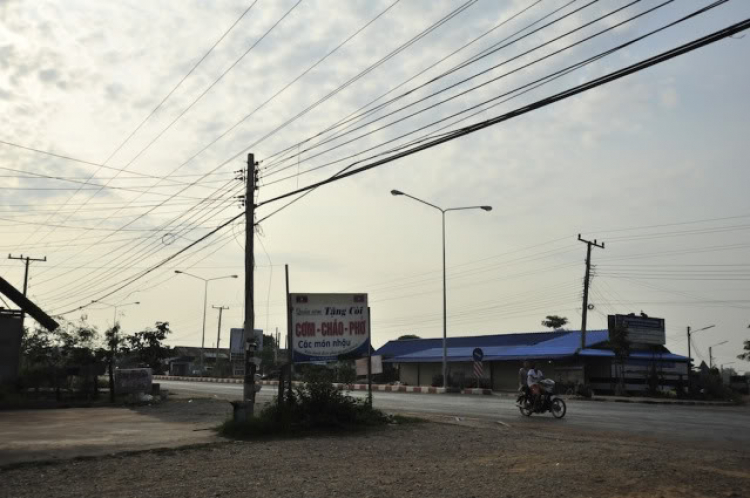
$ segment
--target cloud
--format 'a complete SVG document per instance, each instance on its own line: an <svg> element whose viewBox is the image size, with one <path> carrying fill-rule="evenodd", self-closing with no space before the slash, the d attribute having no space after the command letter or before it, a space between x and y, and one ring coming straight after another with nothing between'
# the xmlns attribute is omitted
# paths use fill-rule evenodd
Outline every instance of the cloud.
<svg viewBox="0 0 750 498"><path fill-rule="evenodd" d="M677 90L674 88L667 88L661 92L660 97L660 102L662 106L669 109L673 109L677 107L679 103L679 98Z"/></svg>

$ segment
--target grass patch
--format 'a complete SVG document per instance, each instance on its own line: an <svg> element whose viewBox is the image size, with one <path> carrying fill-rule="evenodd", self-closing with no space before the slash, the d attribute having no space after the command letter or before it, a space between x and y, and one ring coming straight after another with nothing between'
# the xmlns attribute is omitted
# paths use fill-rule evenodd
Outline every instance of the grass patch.
<svg viewBox="0 0 750 498"><path fill-rule="evenodd" d="M395 414L390 416L392 423L401 424L415 424L428 423L428 420L418 417Z"/></svg>
<svg viewBox="0 0 750 498"><path fill-rule="evenodd" d="M307 435L320 433L333 435L394 424L416 423L418 419L401 415L392 416L372 407L365 402L345 395L333 386L330 371L324 370L311 370L306 375L305 383L289 395L268 405L256 416L243 423L228 421L218 427L218 433L225 437L241 439L251 439Z"/></svg>

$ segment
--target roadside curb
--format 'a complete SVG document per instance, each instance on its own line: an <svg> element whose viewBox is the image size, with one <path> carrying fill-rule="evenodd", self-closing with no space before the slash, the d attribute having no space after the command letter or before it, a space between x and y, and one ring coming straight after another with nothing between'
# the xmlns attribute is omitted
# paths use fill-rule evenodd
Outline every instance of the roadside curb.
<svg viewBox="0 0 750 498"><path fill-rule="evenodd" d="M455 390L435 387L419 386L406 386L380 385L372 384L372 391L389 392L418 393L425 394L455 394L478 395L493 395L492 390L475 388L471 389ZM172 376L154 375L152 379L157 380L197 382L242 384L244 379L176 376ZM369 385L360 383L354 384L345 384L337 383L333 385L340 390L359 391L367 391ZM260 381L260 385L274 386L278 386L278 381ZM302 385L302 382L292 382L294 386Z"/></svg>
<svg viewBox="0 0 750 498"><path fill-rule="evenodd" d="M584 397L573 397L565 399L571 399L576 401L591 402L624 403L641 404L658 405L681 406L705 406L720 407L737 406L737 403L717 401L670 401L654 399L636 399L616 398L608 399L604 397L582 398Z"/></svg>
<svg viewBox="0 0 750 498"><path fill-rule="evenodd" d="M502 397L515 398L518 393L496 393L489 389L482 389L476 388L459 390L422 386L409 386L377 385L373 384L372 391L431 394L491 395ZM564 399L577 401L592 402L625 403L660 405L695 406L708 406L719 407L738 406L734 403L730 402L693 401L689 400L681 401L671 401L661 400L596 397L590 398L564 396ZM242 384L244 379L176 376L153 375L153 380L165 380L195 382ZM333 385L340 390L359 391L367 391L367 384L345 384L337 383ZM260 381L260 385L271 386L278 386L278 381ZM302 385L302 382L293 382L294 386Z"/></svg>

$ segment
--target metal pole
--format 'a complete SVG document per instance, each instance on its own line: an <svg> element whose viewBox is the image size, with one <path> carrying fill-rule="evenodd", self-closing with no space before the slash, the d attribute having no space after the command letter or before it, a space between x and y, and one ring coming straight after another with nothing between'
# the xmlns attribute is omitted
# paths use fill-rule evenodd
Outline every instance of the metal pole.
<svg viewBox="0 0 750 498"><path fill-rule="evenodd" d="M713 346L709 347L709 369L712 369L713 364L712 351L712 347Z"/></svg>
<svg viewBox="0 0 750 498"><path fill-rule="evenodd" d="M445 211L441 209L442 217L442 242L443 264L443 352L442 365L443 387L448 388L447 371L447 288L446 265L446 256Z"/></svg>
<svg viewBox="0 0 750 498"><path fill-rule="evenodd" d="M203 319L202 333L201 352L201 359L200 363L201 367L201 376L203 376L205 372L204 357L205 334L206 324L207 295L208 287L208 280L204 280L204 296Z"/></svg>
<svg viewBox="0 0 750 498"><path fill-rule="evenodd" d="M113 326L113 328L116 324L117 316L117 306L114 306Z"/></svg>
<svg viewBox="0 0 750 498"><path fill-rule="evenodd" d="M289 265L285 263L286 302L287 308L287 332L288 378L288 395L291 400L292 392L292 385L294 369L293 344L292 319L291 299L290 295L289 272Z"/></svg>
<svg viewBox="0 0 750 498"><path fill-rule="evenodd" d="M371 315L370 308L368 305L368 315L367 319L368 323L368 330L369 336L368 340L367 357L367 370L368 392L368 402L371 408L373 403L372 390L372 373L371 352L372 348L371 343L372 332L371 327Z"/></svg>

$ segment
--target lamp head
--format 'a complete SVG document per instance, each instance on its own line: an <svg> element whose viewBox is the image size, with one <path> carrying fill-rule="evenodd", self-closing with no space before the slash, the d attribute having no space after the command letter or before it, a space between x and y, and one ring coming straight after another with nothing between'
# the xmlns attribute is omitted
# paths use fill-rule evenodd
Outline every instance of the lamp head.
<svg viewBox="0 0 750 498"><path fill-rule="evenodd" d="M493 209L491 206L480 206L482 210L489 212L490 211Z"/></svg>
<svg viewBox="0 0 750 498"><path fill-rule="evenodd" d="M393 196L397 196L404 195L404 193L398 190L394 190L396 189L390 191Z"/></svg>
<svg viewBox="0 0 750 498"><path fill-rule="evenodd" d="M178 270L174 270L174 273L179 274L183 273L182 271Z"/></svg>

